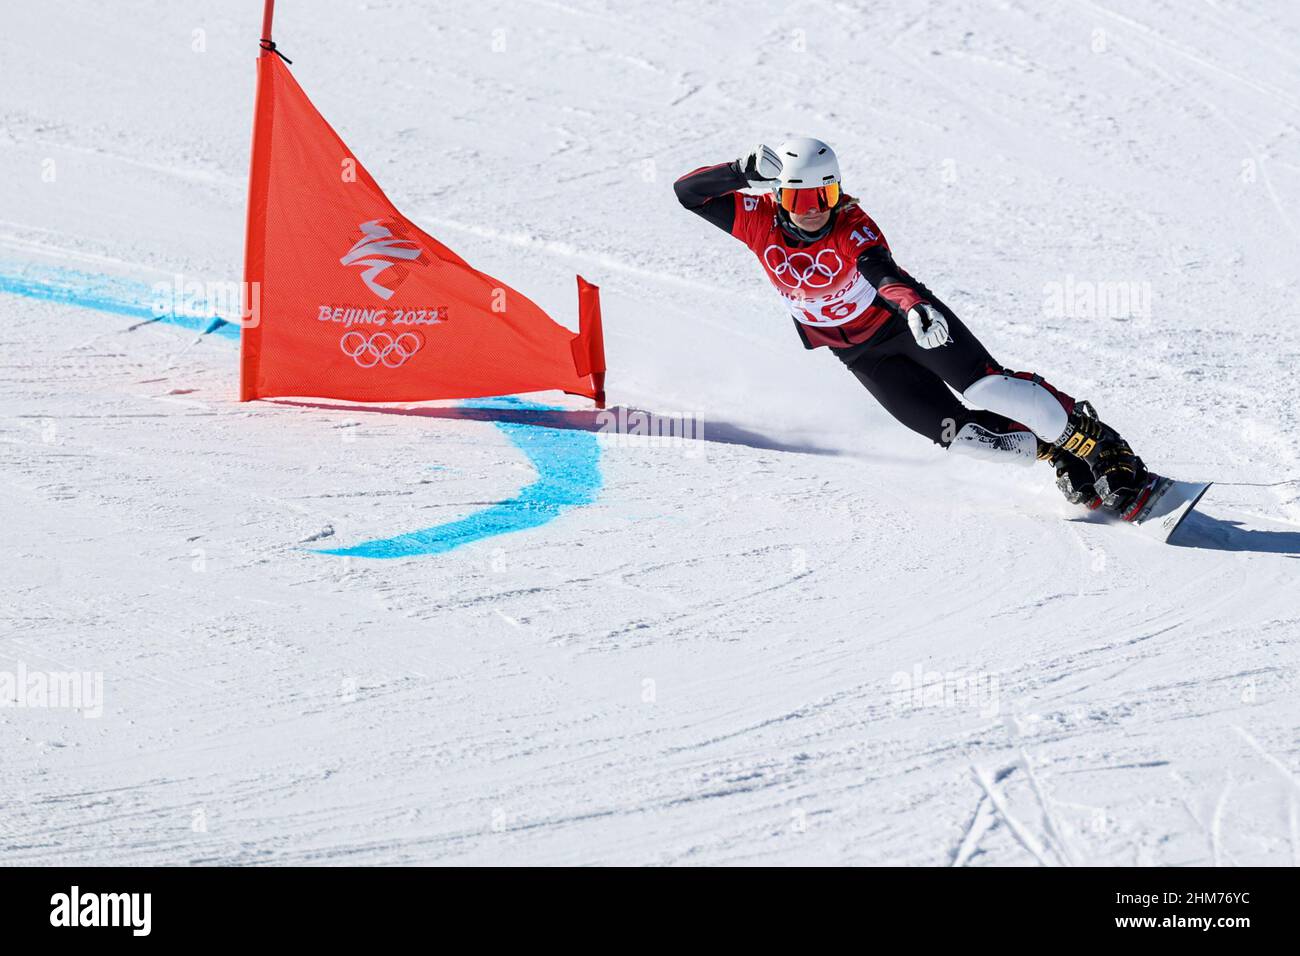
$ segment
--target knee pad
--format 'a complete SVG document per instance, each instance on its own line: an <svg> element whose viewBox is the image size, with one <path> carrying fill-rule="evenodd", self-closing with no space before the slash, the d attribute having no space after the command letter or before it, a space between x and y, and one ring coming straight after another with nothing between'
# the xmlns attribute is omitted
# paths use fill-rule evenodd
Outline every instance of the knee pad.
<svg viewBox="0 0 1300 956"><path fill-rule="evenodd" d="M962 454L987 460L1018 463L1028 465L1037 459L1037 439L1029 430L1002 432L993 431L973 422L966 422L957 433L949 446L949 450Z"/></svg>
<svg viewBox="0 0 1300 956"><path fill-rule="evenodd" d="M1027 373L1004 372L987 375L977 380L962 393L962 397L973 406L986 409L1025 425L1044 441L1055 444L1063 438L1068 428L1068 416L1074 404L1072 399L1043 382L1041 377Z"/></svg>

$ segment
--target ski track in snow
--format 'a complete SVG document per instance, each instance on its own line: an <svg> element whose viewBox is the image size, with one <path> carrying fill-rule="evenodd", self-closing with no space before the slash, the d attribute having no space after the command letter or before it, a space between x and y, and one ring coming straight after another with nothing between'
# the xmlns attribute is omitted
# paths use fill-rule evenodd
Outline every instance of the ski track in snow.
<svg viewBox="0 0 1300 956"><path fill-rule="evenodd" d="M5 486L0 562L0 670L102 672L104 715L0 706L0 863L815 863L967 865L1288 864L1298 859L1296 635L1300 540L1300 435L1290 395L1300 354L1296 236L1300 18L1277 5L1141 3L806 3L735 15L694 5L613 8L593 0L434 14L412 0L367 10L280 4L276 28L298 79L401 209L571 325L574 270L602 284L614 402L703 420L703 442L601 441L601 488L544 525L433 555L377 561L317 552L455 522L518 497L539 473L501 427L455 410L234 402L238 354L229 337L26 295L0 294L0 470ZM744 249L675 206L673 177L788 132L823 134L901 260L975 327L998 358L1094 402L1157 469L1217 483L1170 547L1155 546L1066 506L1047 473L948 459L889 420L830 355L804 353ZM51 269L110 276L110 286L239 277L256 13L202 21L160 2L122 10L81 3L12 11L2 46L13 88L0 114L0 256L7 277ZM1046 288L1076 282L1150 284L1150 313L1121 319L1045 310ZM465 189L450 180L469 164L492 189ZM580 419L581 404L546 394L533 399ZM802 53L795 30L832 19L844 29L809 33Z"/></svg>

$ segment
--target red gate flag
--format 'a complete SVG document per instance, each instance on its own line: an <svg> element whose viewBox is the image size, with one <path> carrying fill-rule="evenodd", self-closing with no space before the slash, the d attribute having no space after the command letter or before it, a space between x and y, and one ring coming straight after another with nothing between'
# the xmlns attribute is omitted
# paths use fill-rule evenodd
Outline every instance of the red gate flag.
<svg viewBox="0 0 1300 956"><path fill-rule="evenodd" d="M312 104L272 46L264 43L258 66L244 283L249 296L241 338L241 401L273 396L310 396L362 401L411 401L501 395L555 389L590 397L603 407L604 356L597 288L579 277L580 331L576 334L559 325L527 297L474 268L400 213Z"/></svg>

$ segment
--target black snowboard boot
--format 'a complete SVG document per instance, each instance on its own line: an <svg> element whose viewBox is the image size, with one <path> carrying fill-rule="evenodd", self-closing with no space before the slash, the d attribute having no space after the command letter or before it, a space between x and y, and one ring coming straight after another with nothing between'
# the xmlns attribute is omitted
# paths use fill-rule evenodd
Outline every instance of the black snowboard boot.
<svg viewBox="0 0 1300 956"><path fill-rule="evenodd" d="M1039 440L1038 447L1038 458L1048 462L1055 470L1057 486L1068 501L1092 509L1101 506L1102 502L1096 491L1093 475L1087 463L1055 446Z"/></svg>
<svg viewBox="0 0 1300 956"><path fill-rule="evenodd" d="M1086 465L1091 473L1096 494L1107 509L1121 514L1146 484L1149 473L1141 459L1135 455L1126 441L1112 428L1100 420L1090 402L1082 401L1077 403L1069 416L1066 437L1055 446L1056 450L1073 456Z"/></svg>

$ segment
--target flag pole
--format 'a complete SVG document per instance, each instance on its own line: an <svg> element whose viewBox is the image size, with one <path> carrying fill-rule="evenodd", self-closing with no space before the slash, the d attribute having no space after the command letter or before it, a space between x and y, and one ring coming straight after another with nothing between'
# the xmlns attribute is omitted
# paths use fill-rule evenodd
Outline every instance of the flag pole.
<svg viewBox="0 0 1300 956"><path fill-rule="evenodd" d="M272 23L274 11L274 0L265 0L264 7L264 14L261 35L262 56L266 55L274 50L274 45L272 41Z"/></svg>
<svg viewBox="0 0 1300 956"><path fill-rule="evenodd" d="M264 267L265 251L264 221L265 215L264 198L260 206L256 202L258 195L263 195L269 162L269 143L264 136L259 136L264 89L263 84L268 83L260 59L277 52L272 37L274 0L264 0L264 14L259 43L260 48L255 99L253 133L250 158L249 196L245 232L244 267L240 344L240 402L257 399L257 374L260 358L261 282ZM257 183L262 183L263 192L258 192Z"/></svg>

